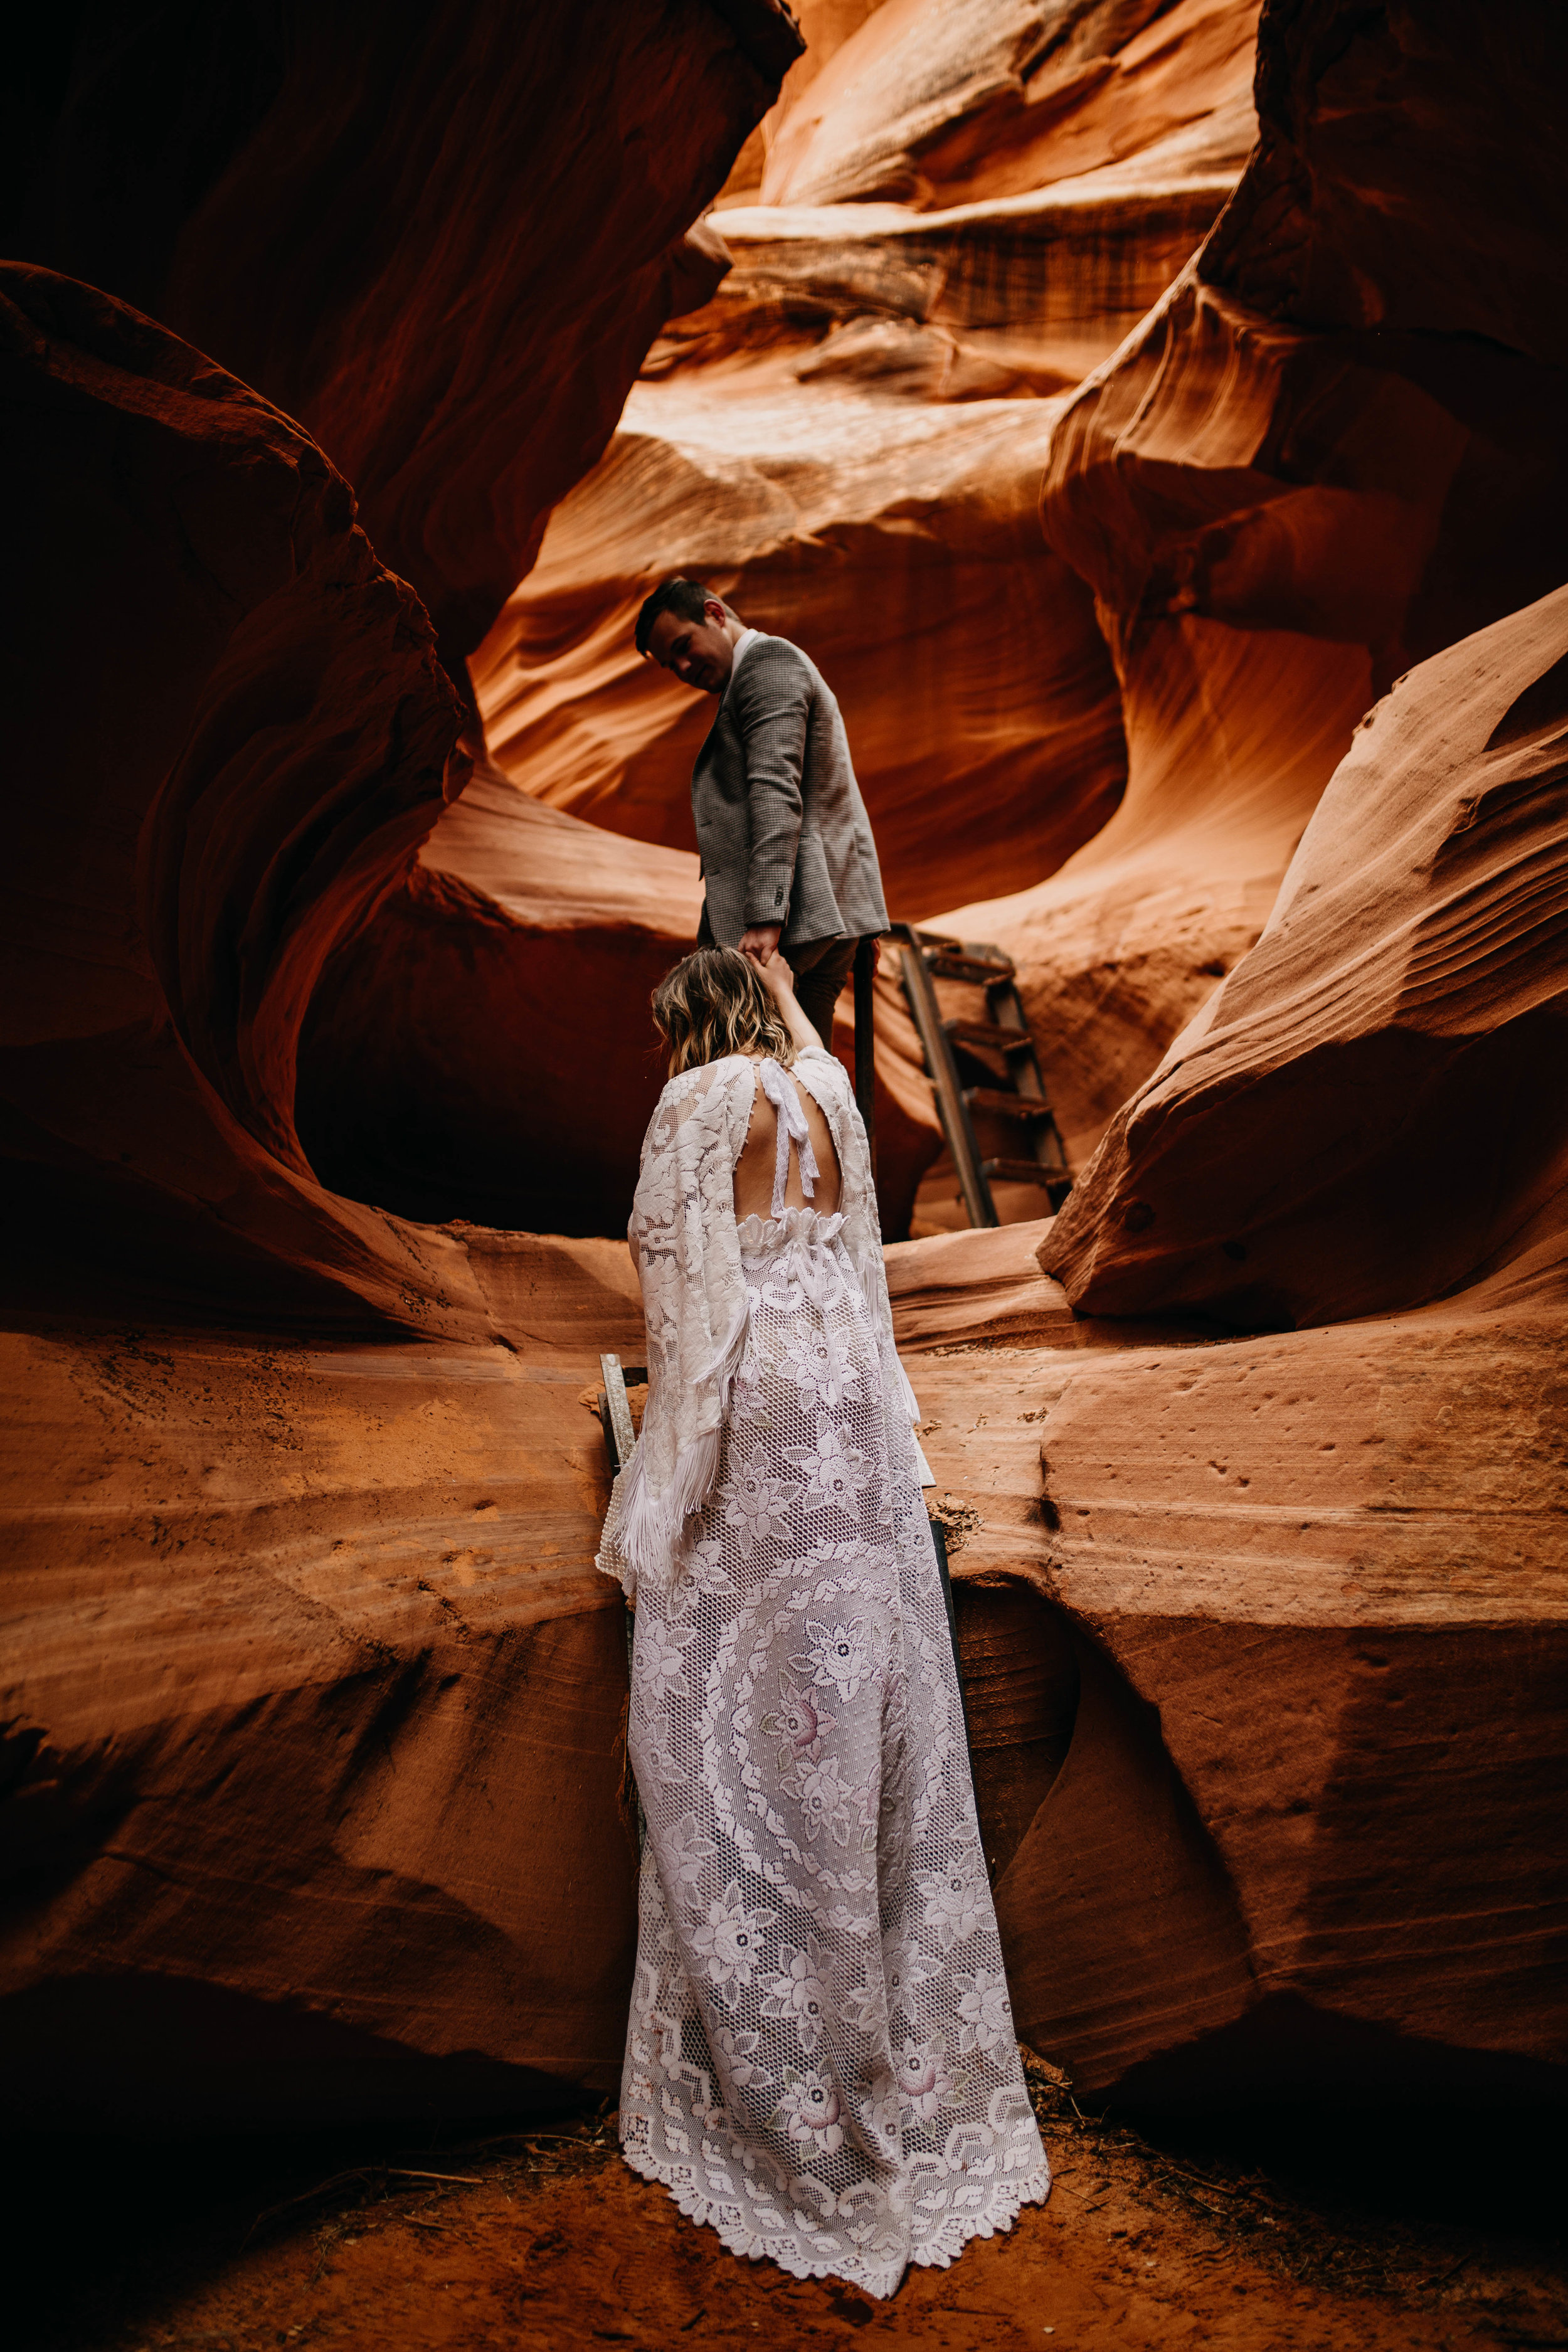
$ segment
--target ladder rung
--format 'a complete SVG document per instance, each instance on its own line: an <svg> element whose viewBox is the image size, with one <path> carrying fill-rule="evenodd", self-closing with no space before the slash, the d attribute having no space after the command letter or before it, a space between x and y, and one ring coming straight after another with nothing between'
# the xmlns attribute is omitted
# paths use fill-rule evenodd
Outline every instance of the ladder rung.
<svg viewBox="0 0 1568 2352"><path fill-rule="evenodd" d="M1013 1158L991 1158L982 1162L982 1171L988 1179L1037 1183L1043 1186L1068 1185L1070 1181L1066 1167L1055 1169L1045 1167L1033 1160Z"/></svg>
<svg viewBox="0 0 1568 2352"><path fill-rule="evenodd" d="M1027 1030L1004 1028L996 1024L953 1020L944 1022L943 1026L950 1039L955 1044L1004 1052L1032 1049L1033 1038Z"/></svg>
<svg viewBox="0 0 1568 2352"><path fill-rule="evenodd" d="M922 949L921 952L928 970L935 977L983 984L1014 978L1016 967L1011 959L1000 956L981 956L965 950Z"/></svg>
<svg viewBox="0 0 1568 2352"><path fill-rule="evenodd" d="M1048 1118L1051 1115L1048 1105L1037 1098L1026 1097L996 1088L976 1087L963 1089L964 1099L972 1113L992 1114L1023 1119Z"/></svg>

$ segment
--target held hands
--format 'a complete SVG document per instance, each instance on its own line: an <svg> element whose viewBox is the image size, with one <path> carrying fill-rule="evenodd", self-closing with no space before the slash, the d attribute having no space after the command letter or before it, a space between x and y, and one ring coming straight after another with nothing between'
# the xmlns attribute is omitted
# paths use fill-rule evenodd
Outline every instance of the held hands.
<svg viewBox="0 0 1568 2352"><path fill-rule="evenodd" d="M750 926L742 934L738 943L739 951L755 961L761 971L766 968L776 955L783 927L776 925Z"/></svg>
<svg viewBox="0 0 1568 2352"><path fill-rule="evenodd" d="M773 933L774 945L768 958L748 951L742 941L742 951L748 954L763 987L774 1003L782 1006L795 1003L792 969L776 948L777 933Z"/></svg>

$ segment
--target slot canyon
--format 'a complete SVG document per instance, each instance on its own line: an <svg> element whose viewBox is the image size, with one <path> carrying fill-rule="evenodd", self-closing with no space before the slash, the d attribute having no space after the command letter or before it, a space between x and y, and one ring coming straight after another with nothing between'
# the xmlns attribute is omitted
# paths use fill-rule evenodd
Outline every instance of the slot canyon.
<svg viewBox="0 0 1568 2352"><path fill-rule="evenodd" d="M1 295L8 539L4 1169L8 1200L0 2080L16 2144L96 2149L571 2127L618 2096L637 1927L623 1596L594 1566L610 1490L598 1359L647 1360L626 1231L641 1139L663 1081L647 999L696 939L702 893L688 784L711 712L633 643L648 589L684 572L812 656L839 697L894 919L1008 956L1074 1182L1064 1202L999 1181L994 1227L969 1225L897 951L883 950L872 1012L878 1177L894 1325L948 1537L976 1794L1018 2035L1081 2111L1177 2136L1264 2109L1357 2137L1370 2113L1465 2141L1547 2135L1564 2095L1568 1867L1568 14L1542 0L72 0L12 45ZM598 2249L572 2298L356 2325L350 2299L274 2326L188 2280L154 2317L39 2322L38 2346L555 2343L729 2341L1039 2344L1039 2305L1002 2236L876 2307L810 2284L788 2307L645 2183L563 2175L548 2225ZM1115 2283L1104 2241L1051 2346L1561 2344L1568 2290L1482 2263L1417 2305L1258 2273L1224 2313ZM599 2280L616 2235L683 2283L635 2323ZM1027 2242L1054 2262L1071 2170ZM847 989L831 1043L853 1071L858 1029Z"/></svg>

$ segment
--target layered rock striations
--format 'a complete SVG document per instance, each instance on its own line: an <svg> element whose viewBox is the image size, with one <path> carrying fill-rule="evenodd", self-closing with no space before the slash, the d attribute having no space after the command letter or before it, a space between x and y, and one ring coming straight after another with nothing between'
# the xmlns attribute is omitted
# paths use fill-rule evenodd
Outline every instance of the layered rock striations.
<svg viewBox="0 0 1568 2352"><path fill-rule="evenodd" d="M915 0L915 5L881 5L835 47L808 85L787 85L768 124L762 201L779 205L895 200L921 206L1022 194L1169 146L1225 169L1245 155L1253 137L1251 86L1258 6L1229 0Z"/></svg>
<svg viewBox="0 0 1568 2352"><path fill-rule="evenodd" d="M1561 1238L1448 1301L1415 1311L1260 1338L1064 1350L1018 1313L1007 1341L911 1360L943 1514L960 1532L957 1588L981 1652L986 1618L1008 1622L1006 1669L976 1739L986 1839L1019 2031L1097 2096L1186 2110L1279 2097L1560 2099L1566 2059L1559 1994L1568 1920L1559 1837L1568 1607L1564 1516L1564 1273Z"/></svg>
<svg viewBox="0 0 1568 2352"><path fill-rule="evenodd" d="M1369 712L1312 816L1260 940L1124 1108L1048 1239L1046 1260L1079 1305L1099 1313L1197 1310L1240 1328L1340 1320L1442 1296L1568 1229L1568 1114L1550 1076L1568 1054L1568 590L1560 590L1418 667Z"/></svg>
<svg viewBox="0 0 1568 2352"><path fill-rule="evenodd" d="M474 1234L431 1235L469 1286L477 1335L416 1342L294 1322L174 1319L145 1285L76 1284L66 1264L47 1268L47 1299L6 1318L5 1695L0 2077L12 2126L209 2128L363 2115L535 2109L618 2079L636 1913L616 1737L626 1690L624 1617L617 1593L591 1565L608 1490L601 1436L578 1401L600 1345L640 1351L641 1312L624 1247Z"/></svg>
<svg viewBox="0 0 1568 2352"><path fill-rule="evenodd" d="M561 1907L577 1844L617 1834L612 1740L577 1760L547 1689L603 1690L613 1724L620 1628L590 1567L603 1484L575 1396L593 1354L556 1370L563 1317L622 1335L631 1269L606 1243L607 1280L559 1247L498 1253L492 1298L460 1237L404 1224L325 1191L304 1160L291 1118L297 1034L325 961L394 884L441 806L462 714L416 599L374 561L342 479L299 428L153 322L74 281L13 268L3 277L9 509L24 555L9 571L17 769L36 785L14 808L7 877L5 1094L15 1252L7 1292L4 1987L8 2112L147 2122L512 2100L589 2068L625 1972L626 1889L613 1875L542 1973L529 1920ZM526 1867L455 1832L443 1790L493 1778L510 1840L533 1802L541 1818Z"/></svg>
<svg viewBox="0 0 1568 2352"><path fill-rule="evenodd" d="M756 625L798 636L823 666L844 706L897 914L915 918L1054 867L1104 824L1120 792L1123 756L1116 687L1083 583L1040 543L1034 507L1060 394L1110 350L1168 284L1233 187L1250 136L1250 112L1226 112L1200 75L1193 101L1213 142L1169 151L1158 135L1085 145L1066 180L1041 168L1016 193L931 207L855 200L727 205L715 217L735 262L712 302L673 323L651 355L605 459L556 512L536 565L474 662L494 757L530 792L635 837L687 845L686 782L706 714L636 658L629 625L648 582L671 569L706 575ZM767 166L773 174L798 114L870 43L912 20L909 9L882 8L844 44L784 116ZM984 126L984 96L944 35L930 69L944 85L945 121ZM1230 11L1242 100L1251 14ZM1178 54L1185 16L1176 11L1164 37Z"/></svg>
<svg viewBox="0 0 1568 2352"><path fill-rule="evenodd" d="M734 263L712 300L672 322L652 352L605 457L554 513L540 555L471 665L493 759L530 794L637 840L689 848L689 775L711 710L636 656L631 622L650 582L678 569L710 581L752 623L796 638L817 658L843 703L896 917L917 919L1049 874L1102 830L1120 799L1126 761L1120 693L1086 583L1040 541L1036 503L1062 394L1121 341L1169 284L1234 187L1253 133L1247 85L1254 9L1182 7L1146 26L1136 9L984 12L1009 58L1027 17L1043 74L1053 58L1064 77L1048 108L1063 144L1022 144L994 186L958 150L996 139L1003 83L984 76L941 10L878 9L835 43L815 76L809 52L764 128L764 203L726 202L715 217ZM905 1232L919 1179L942 1142L911 1028L890 974L879 1004L879 1118L887 1231ZM876 174L844 186L778 177L809 116L821 152L850 152L844 108L900 153L911 75L931 92L956 176L874 202ZM1130 102L1157 63L1181 106ZM1069 32L1084 69L1068 73Z"/></svg>
<svg viewBox="0 0 1568 2352"><path fill-rule="evenodd" d="M30 535L8 575L22 656L7 947L6 1151L29 1262L14 1271L5 1594L6 2089L14 2113L145 2124L542 2106L618 2071L633 1936L632 1847L616 1749L625 1664L618 1597L592 1570L605 1464L590 1412L598 1349L636 1360L641 1330L615 1189L656 1086L639 999L690 931L698 891L673 813L699 720L626 650L626 625L649 572L740 550L717 583L841 685L902 888L1018 949L1049 1076L1080 1159L1111 1123L1055 1225L894 1249L894 1307L950 1528L985 1849L1022 2031L1097 2096L1187 2106L1285 2093L1539 2097L1561 2089L1562 689L1550 10L1522 10L1509 37L1417 0L1265 15L1260 145L1214 238L1166 293L1237 177L1247 13L1212 6L942 8L822 2L836 51L795 80L725 208L739 262L653 353L623 433L547 535L476 667L500 764L491 765L416 601L355 529L350 494L298 425L109 294L11 272L12 510ZM164 207L123 205L127 239L163 274L235 191L268 215L266 129L340 106L342 213L317 206L354 283L407 302L366 407L407 424L408 471L376 478L460 646L556 474L570 473L551 399L585 366L583 425L682 221L639 260L616 330L542 292L539 409L493 513L467 364L496 359L499 394L515 348L433 298L455 254L517 262L484 77L485 12L438 8L411 50L452 121L473 129L468 173L421 211L422 177L354 180L383 124L324 70L334 32L279 16L209 126L209 181L149 112L179 169ZM728 8L592 17L625 46L577 47L552 11L528 41L573 63L593 139L632 66L695 94L693 215L758 111L754 14ZM50 201L130 136L149 19L72 90ZM935 1134L890 986L879 1008L890 1199Z"/></svg>
<svg viewBox="0 0 1568 2352"><path fill-rule="evenodd" d="M1028 1013L1075 1161L1087 1157L1113 1112L1262 929L1291 853L1364 711L1404 670L1554 587L1563 577L1561 268L1562 181L1554 163L1563 34L1557 12L1537 7L1489 26L1481 66L1437 1L1369 12L1323 4L1268 14L1259 47L1259 148L1214 235L1132 341L1071 400L1054 435L1041 510L1047 541L1090 583L1121 682L1128 746L1128 788L1113 817L1066 867L1031 893L949 917L952 928L1002 940L1026 967Z"/></svg>
<svg viewBox="0 0 1568 2352"><path fill-rule="evenodd" d="M1558 1991L1568 1936L1568 1892L1557 1841L1568 1655L1568 1391L1562 1373L1568 1283L1562 1231L1521 1231L1504 1264L1431 1306L1247 1338L1194 1315L1144 1320L1074 1312L1059 1283L1034 1273L1066 1221L914 1241L889 1250L889 1284L953 1563L982 1822L1020 2032L1098 2098L1185 2111L1270 2099L1560 2099L1567 2054Z"/></svg>
<svg viewBox="0 0 1568 2352"><path fill-rule="evenodd" d="M340 362L357 383L374 505L460 651L474 594L503 593L546 504L613 411L669 294L672 236L696 215L775 85L744 48L762 16L730 10L532 13L441 8L360 27L254 13L194 28L216 52L169 76L161 18L90 23L50 189L91 247L172 312L175 278L256 335L260 393L116 296L43 268L7 268L0 313L14 559L6 567L13 748L3 1097L15 1252L7 1282L4 1916L0 1935L8 2113L136 2124L518 2106L617 2073L632 1917L616 1738L626 1654L618 1599L590 1566L605 1496L601 1440L578 1400L603 1345L636 1354L641 1324L625 1248L416 1225L326 1188L296 1125L302 1038L350 941L373 941L435 870L454 901L520 869L469 812L464 881L419 855L472 771L471 719L416 593L377 559L339 468L263 392L307 407ZM644 912L668 924L679 890L539 871L529 909L557 932L581 917L610 957ZM600 283L584 281L543 229L579 110L605 144L572 209L578 256L605 238ZM559 70L533 136L498 45L527 59L538 104L544 39ZM682 114L652 163L621 73ZM495 1040L491 1093L527 1102L530 1064ZM586 835L574 820L531 809L533 835ZM519 186L519 140L545 176ZM544 1025L510 1002L513 1040ZM636 185L637 232L614 206Z"/></svg>
<svg viewBox="0 0 1568 2352"><path fill-rule="evenodd" d="M1354 2082L1381 2091L1560 2096L1565 1891L1549 1822L1563 1759L1563 1132L1545 1072L1563 1058L1564 592L1553 591L1561 476L1546 420L1561 395L1551 260L1515 211L1546 194L1540 174L1489 173L1488 152L1549 113L1560 27L1537 11L1491 63L1516 101L1482 122L1438 9L1270 13L1259 53L1263 143L1226 222L1142 337L1079 397L1054 449L1045 519L1094 580L1128 698L1130 788L1106 835L1028 902L964 917L1036 951L1036 1022L1089 936L1130 961L1183 866L1197 939L1206 882L1226 849L1289 866L1261 935L1121 1112L1038 1255L1089 1318L1176 1314L1263 1336L1011 1364L1015 1412L975 1358L954 1357L923 1381L933 1463L984 1525L964 1564L1045 1592L1063 1615L1080 1682L1071 1740L997 1884L1019 2012L1032 2034L1122 2097L1178 2103ZM1363 659L1372 707L1327 785L1263 789L1262 726L1249 790L1212 771L1275 677L1274 735L1298 761L1338 660ZM1436 263L1442 202L1464 198L1470 243L1538 256L1542 277ZM1099 1053L1117 1013L1088 968L1082 1036ZM1267 381L1267 425L1250 450L1230 432ZM1180 708L1179 678L1203 719L1186 735L1139 717ZM1194 452L1215 468L1201 529Z"/></svg>
<svg viewBox="0 0 1568 2352"><path fill-rule="evenodd" d="M790 372L759 360L735 379L682 368L660 384L638 386L610 455L555 515L540 560L473 662L493 758L551 804L639 839L690 848L690 765L712 719L712 705L637 656L631 629L648 583L677 568L711 581L749 621L805 643L841 699L892 906L917 914L942 903L954 872L994 879L1011 857L1048 871L1099 826L1120 791L1121 744L1113 677L1082 583L1040 549L1033 506L1049 418L1040 402L965 404L945 417L879 391L874 353L864 382L835 377L803 399ZM1046 744L1037 727L1042 654L1059 722Z"/></svg>

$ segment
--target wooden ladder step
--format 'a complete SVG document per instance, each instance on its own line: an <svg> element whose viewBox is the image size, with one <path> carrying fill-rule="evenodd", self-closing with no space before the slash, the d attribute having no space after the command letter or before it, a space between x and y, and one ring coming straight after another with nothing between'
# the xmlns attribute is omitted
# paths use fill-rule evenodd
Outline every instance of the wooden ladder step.
<svg viewBox="0 0 1568 2352"><path fill-rule="evenodd" d="M984 985L1014 979L1016 968L1011 959L1001 955L990 956L982 955L955 942L950 947L922 947L921 951L927 969L932 976Z"/></svg>
<svg viewBox="0 0 1568 2352"><path fill-rule="evenodd" d="M1030 1160L999 1157L987 1159L982 1162L982 1172L990 1180L1032 1183L1043 1186L1068 1186L1070 1180L1066 1167L1050 1168Z"/></svg>
<svg viewBox="0 0 1568 2352"><path fill-rule="evenodd" d="M1049 1106L1038 1098L1029 1098L1000 1088L975 1087L963 1089L963 1098L972 1113L990 1114L1027 1120L1036 1120L1051 1118Z"/></svg>
<svg viewBox="0 0 1568 2352"><path fill-rule="evenodd" d="M1016 963L999 947L895 924L890 932L901 944L904 987L918 1033L942 1127L970 1222L973 1227L995 1227L999 1221L988 1181L992 1177L1037 1184L1047 1190L1054 1211L1072 1187L1060 1139L1045 1091L1037 1050L1017 993ZM982 1160L973 1126L974 1116L1005 1118L1021 1129L1015 1150L1033 1147L1049 1163L1003 1155ZM1002 1055L1008 1083L964 1087L957 1057L961 1048ZM940 979L956 982L984 991L984 1012L968 1019L947 1019L933 983Z"/></svg>
<svg viewBox="0 0 1568 2352"><path fill-rule="evenodd" d="M949 1038L954 1044L1005 1053L1033 1050L1033 1038L1027 1029L1005 1028L997 1024L964 1020L948 1020L942 1024Z"/></svg>

